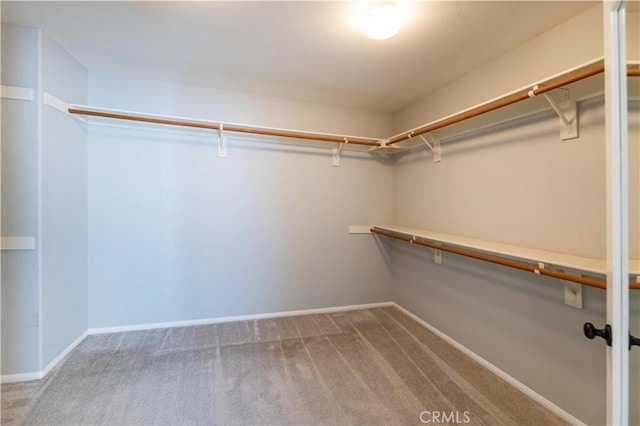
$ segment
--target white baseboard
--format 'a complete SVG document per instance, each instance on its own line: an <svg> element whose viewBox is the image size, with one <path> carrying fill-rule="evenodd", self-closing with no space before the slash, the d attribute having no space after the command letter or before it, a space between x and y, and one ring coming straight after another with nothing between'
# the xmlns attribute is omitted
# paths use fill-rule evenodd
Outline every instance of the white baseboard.
<svg viewBox="0 0 640 426"><path fill-rule="evenodd" d="M405 308L394 302L391 304L405 314L438 336L475 361L479 364L519 390L530 398L569 423L573 425L585 425L584 423L572 415L556 405L524 384L466 347L452 338L431 325Z"/></svg>
<svg viewBox="0 0 640 426"><path fill-rule="evenodd" d="M151 323L132 325L109 327L91 328L87 331L89 335L145 330L161 328L169 328L222 323L228 322L265 319L294 316L329 313L385 307L394 306L394 302L381 302L375 303L332 307L291 311L285 311L269 313L209 318L193 320Z"/></svg>
<svg viewBox="0 0 640 426"><path fill-rule="evenodd" d="M9 383L23 382L28 381L37 380L42 377L40 372L28 372L30 373L25 373L5 375L0 376L0 383L4 384Z"/></svg>
<svg viewBox="0 0 640 426"><path fill-rule="evenodd" d="M41 371L0 376L0 383L12 383L42 379L57 365L85 338L89 335L119 332L190 326L212 324L237 321L265 319L281 317L328 313L384 307L394 306L394 302L380 302L375 303L334 307L258 314L210 318L194 320L142 324L125 326L98 328L89 329L80 336L65 349Z"/></svg>
<svg viewBox="0 0 640 426"><path fill-rule="evenodd" d="M73 342L66 348L55 358L41 371L41 378L45 377L54 367L58 364L74 349L87 337L88 333L85 331Z"/></svg>
<svg viewBox="0 0 640 426"><path fill-rule="evenodd" d="M38 380L43 378L54 368L81 342L88 336L87 332L84 332L68 346L41 371L17 374L5 375L0 376L0 383L4 384L7 383L11 383Z"/></svg>

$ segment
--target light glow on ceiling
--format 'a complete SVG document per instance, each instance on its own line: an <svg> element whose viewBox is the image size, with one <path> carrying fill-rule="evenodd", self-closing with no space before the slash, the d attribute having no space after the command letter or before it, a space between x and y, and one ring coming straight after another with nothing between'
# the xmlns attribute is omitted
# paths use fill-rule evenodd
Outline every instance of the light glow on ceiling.
<svg viewBox="0 0 640 426"><path fill-rule="evenodd" d="M399 32L405 21L405 14L401 6L398 2L388 1L374 3L363 12L360 22L360 26L363 33L368 37L375 40L382 40L390 38Z"/></svg>

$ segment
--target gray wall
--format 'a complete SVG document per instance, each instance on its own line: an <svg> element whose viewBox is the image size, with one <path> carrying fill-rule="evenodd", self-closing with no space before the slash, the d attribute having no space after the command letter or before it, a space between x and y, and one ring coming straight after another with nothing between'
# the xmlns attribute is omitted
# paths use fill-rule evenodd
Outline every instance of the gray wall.
<svg viewBox="0 0 640 426"><path fill-rule="evenodd" d="M580 103L580 139L561 142L558 136L558 119L551 113L538 115L445 142L442 163L433 164L429 153L422 149L398 156L394 169L394 215L396 224L536 248L602 258L606 256L606 205L603 102L601 98ZM434 265L431 252L416 247L387 243L394 272L394 300L573 415L590 424L604 424L606 411L606 352L603 344L582 338L581 325L588 320L602 327L606 319L606 292L585 288L583 311L563 305L562 285L557 281L446 254L442 265ZM393 123L396 131L426 123L554 74L602 56L602 4L591 9L442 88L395 114ZM630 103L630 245L632 258L640 256L640 150L640 108L637 101ZM640 424L640 358L636 349L631 352L631 424ZM631 60L640 59L638 14L628 16L628 53ZM631 328L636 335L640 332L639 295L631 292Z"/></svg>
<svg viewBox="0 0 640 426"><path fill-rule="evenodd" d="M37 101L2 99L2 192L2 236L34 237L39 245L38 204L38 140ZM2 250L2 363L1 368L2 376L39 371L39 319L38 252L34 250L9 251ZM27 87L38 90L39 57L38 53L39 33L33 29L2 25L2 85Z"/></svg>
<svg viewBox="0 0 640 426"><path fill-rule="evenodd" d="M69 102L86 103L86 71L56 43L38 30L2 24L2 84L35 88L34 101L2 100L2 236L34 236L36 243L36 250L2 251L2 375L38 373L88 329L87 296L87 155L86 132L76 121L41 102L43 92L48 92Z"/></svg>
<svg viewBox="0 0 640 426"><path fill-rule="evenodd" d="M445 142L441 163L432 163L430 154L422 149L399 156L394 168L395 219L398 224L516 245L601 258L606 257L604 131L604 105L601 97L580 104L580 139L561 141L558 136L558 119L550 112ZM559 281L444 253L443 265L435 265L430 251L396 243L391 247L395 284L394 300L440 330L589 425L605 423L606 393L605 346L582 337L582 325L586 320L602 326L606 321L606 294L602 290L585 288L583 311L563 305L563 287ZM640 140L638 107L634 103L630 141ZM631 179L632 204L637 213L638 195L638 175L634 173ZM631 241L633 256L638 256L638 233L636 226ZM630 158L632 171L638 168L638 150L636 145Z"/></svg>
<svg viewBox="0 0 640 426"><path fill-rule="evenodd" d="M603 56L603 29L602 4L597 4L584 12L495 59L478 65L474 70L449 84L445 85L394 114L394 131L397 133L460 111L553 75ZM631 44L637 46L637 42Z"/></svg>
<svg viewBox="0 0 640 426"><path fill-rule="evenodd" d="M199 319L367 303L391 300L389 271L375 242L369 235L348 235L348 225L365 225L392 221L392 165L367 153L343 152L341 167L331 167L331 145L321 148L249 142L246 138L228 135L228 158L217 158L216 134L194 135L94 126L89 131L89 323L91 328ZM360 134L390 132L390 116L279 99L237 94L181 85L90 74L90 104L286 127Z"/></svg>
<svg viewBox="0 0 640 426"><path fill-rule="evenodd" d="M43 366L47 365L75 340L88 329L87 240L87 139L85 126L69 116L48 106L43 106L42 175L42 271L43 275L42 298ZM42 51L43 57L43 90L69 103L85 104L87 100L87 71L47 35L43 35Z"/></svg>

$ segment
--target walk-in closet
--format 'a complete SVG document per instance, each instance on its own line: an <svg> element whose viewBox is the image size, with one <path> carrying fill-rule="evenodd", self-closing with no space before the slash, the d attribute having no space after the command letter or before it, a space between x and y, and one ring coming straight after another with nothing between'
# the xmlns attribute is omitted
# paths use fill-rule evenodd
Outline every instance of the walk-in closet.
<svg viewBox="0 0 640 426"><path fill-rule="evenodd" d="M640 424L640 2L636 1L249 1L2 1L1 6L1 253L1 425L158 425L162 424L275 425L470 424L483 425Z"/></svg>

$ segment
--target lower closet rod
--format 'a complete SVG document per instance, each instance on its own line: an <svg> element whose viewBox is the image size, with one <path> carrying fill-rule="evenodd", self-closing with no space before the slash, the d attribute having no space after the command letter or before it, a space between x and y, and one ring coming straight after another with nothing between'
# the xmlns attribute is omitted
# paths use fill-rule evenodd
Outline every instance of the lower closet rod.
<svg viewBox="0 0 640 426"><path fill-rule="evenodd" d="M555 271L537 268L530 265L473 252L452 247L426 242L395 234L382 231L373 228L369 231L373 233L415 244L452 253L485 261L526 271L540 274L597 288L606 289L606 282L598 280ZM630 282L629 289L640 289L640 283Z"/></svg>

